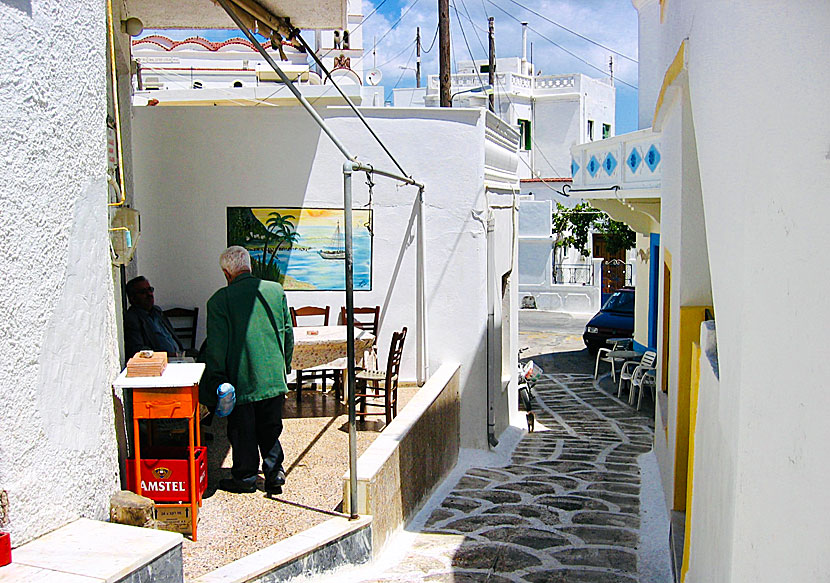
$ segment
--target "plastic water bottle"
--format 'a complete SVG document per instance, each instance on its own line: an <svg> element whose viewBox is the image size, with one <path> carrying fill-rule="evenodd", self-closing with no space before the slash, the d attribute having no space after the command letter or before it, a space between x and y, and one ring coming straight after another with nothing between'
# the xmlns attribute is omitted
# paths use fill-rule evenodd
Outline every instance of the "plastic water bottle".
<svg viewBox="0 0 830 583"><path fill-rule="evenodd" d="M218 418L225 417L231 413L234 407L236 399L235 394L235 388L230 383L221 383L217 389L217 404L215 413Z"/></svg>

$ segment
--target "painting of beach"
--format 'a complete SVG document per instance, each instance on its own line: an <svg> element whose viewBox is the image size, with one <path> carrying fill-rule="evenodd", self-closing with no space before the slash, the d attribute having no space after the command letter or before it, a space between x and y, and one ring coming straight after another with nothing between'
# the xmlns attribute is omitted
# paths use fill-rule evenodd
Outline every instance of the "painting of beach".
<svg viewBox="0 0 830 583"><path fill-rule="evenodd" d="M260 278L280 282L286 290L302 290L337 291L345 289L344 213L342 209L307 208L227 207L227 244L244 246L251 254L253 275ZM370 291L372 281L372 210L354 210L352 216L354 269L353 285L356 291Z"/></svg>

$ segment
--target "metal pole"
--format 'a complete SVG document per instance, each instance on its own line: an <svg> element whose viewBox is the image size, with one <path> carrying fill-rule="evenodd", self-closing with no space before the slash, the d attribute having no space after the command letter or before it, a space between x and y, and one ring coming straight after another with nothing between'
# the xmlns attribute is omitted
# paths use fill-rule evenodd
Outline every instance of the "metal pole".
<svg viewBox="0 0 830 583"><path fill-rule="evenodd" d="M322 118L300 92L273 59L265 50L256 38L248 29L233 9L229 5L227 0L216 0L231 18L238 27L278 75L283 83L285 84L311 116L347 159L352 160L357 159L348 150L345 146L333 133L327 126Z"/></svg>
<svg viewBox="0 0 830 583"><path fill-rule="evenodd" d="M416 27L416 57L417 55L416 64L416 87L419 88L421 87L421 46L420 27Z"/></svg>
<svg viewBox="0 0 830 583"><path fill-rule="evenodd" d="M451 91L450 48L450 27L449 0L438 0L439 38L439 70L440 92L440 107L452 107L450 95Z"/></svg>
<svg viewBox="0 0 830 583"><path fill-rule="evenodd" d="M416 308L417 318L417 382L419 386L423 386L429 377L428 334L426 287L425 234L424 199L424 190L421 186L418 193L417 236L417 279L416 286L417 304Z"/></svg>
<svg viewBox="0 0 830 583"><path fill-rule="evenodd" d="M345 259L346 316L347 336L347 368L349 423L349 467L350 483L349 511L352 519L357 518L357 484L356 463L357 457L355 392L356 374L355 367L354 322L353 284L352 213L352 174L354 170L354 163L346 161L343 166L344 182Z"/></svg>
<svg viewBox="0 0 830 583"><path fill-rule="evenodd" d="M403 169L386 146L380 139L371 127L366 119L353 102L343 91L331 77L330 73L319 58L310 48L302 37L298 33L297 38L313 59L324 72L326 77L329 78L334 86L353 111L363 123L367 129L402 174L406 174Z"/></svg>
<svg viewBox="0 0 830 583"><path fill-rule="evenodd" d="M491 87L495 88L495 71L496 67L495 48L494 25L494 17L488 17L489 31L489 52L488 75L488 82ZM489 110L494 113L495 111L495 91L489 95Z"/></svg>

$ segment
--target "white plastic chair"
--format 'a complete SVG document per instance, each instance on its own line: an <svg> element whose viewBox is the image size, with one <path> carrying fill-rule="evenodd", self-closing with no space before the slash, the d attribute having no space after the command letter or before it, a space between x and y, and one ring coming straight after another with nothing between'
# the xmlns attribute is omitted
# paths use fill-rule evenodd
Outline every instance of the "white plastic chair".
<svg viewBox="0 0 830 583"><path fill-rule="evenodd" d="M653 401L656 402L656 368L651 368L646 370L635 378L632 381L631 396L636 388L639 392L637 400L637 411L641 408L642 399L646 386L651 387Z"/></svg>
<svg viewBox="0 0 830 583"><path fill-rule="evenodd" d="M615 365L618 360L624 362L624 359L614 358L609 355L610 352L615 350L622 349L631 344L631 339L622 339L614 342L612 348L599 348L596 356L594 379L596 379L598 375L599 362L607 362L611 364L611 373L613 382L616 382L616 369Z"/></svg>
<svg viewBox="0 0 830 583"><path fill-rule="evenodd" d="M656 356L656 352L647 350L639 361L628 361L624 363L620 372L620 376L618 390L618 398L621 398L623 383L628 380L631 385L629 392L629 403L633 405L633 391L636 378L638 387L646 371L655 369Z"/></svg>

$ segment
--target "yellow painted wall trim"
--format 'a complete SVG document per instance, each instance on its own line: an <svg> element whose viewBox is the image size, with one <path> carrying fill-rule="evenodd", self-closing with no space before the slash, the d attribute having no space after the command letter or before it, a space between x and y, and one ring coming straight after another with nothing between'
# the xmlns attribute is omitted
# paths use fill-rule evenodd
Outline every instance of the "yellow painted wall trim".
<svg viewBox="0 0 830 583"><path fill-rule="evenodd" d="M681 44L672 62L665 73L664 78L658 97L653 118L653 127L657 127L657 118L662 107L667 90L675 81L682 71L686 68L685 57L685 53L686 39ZM661 1L661 11L663 4Z"/></svg>
<svg viewBox="0 0 830 583"><path fill-rule="evenodd" d="M695 450L695 435L698 406L700 379L700 367L701 349L698 342L693 342L691 350L691 360L689 414L689 446L687 483L693 486L693 477ZM693 487L688 487L686 495L686 511L684 546L681 573L681 583L683 583L689 568L690 560L690 548L692 521L692 507Z"/></svg>
<svg viewBox="0 0 830 583"><path fill-rule="evenodd" d="M679 337L677 352L678 380L675 398L677 405L675 433L676 438L675 447L674 492L674 510L686 511L688 478L690 421L691 409L691 376L693 356L692 347L695 342L699 342L700 334L700 325L705 319L705 313L707 309L711 310L712 306L688 306L680 308Z"/></svg>

